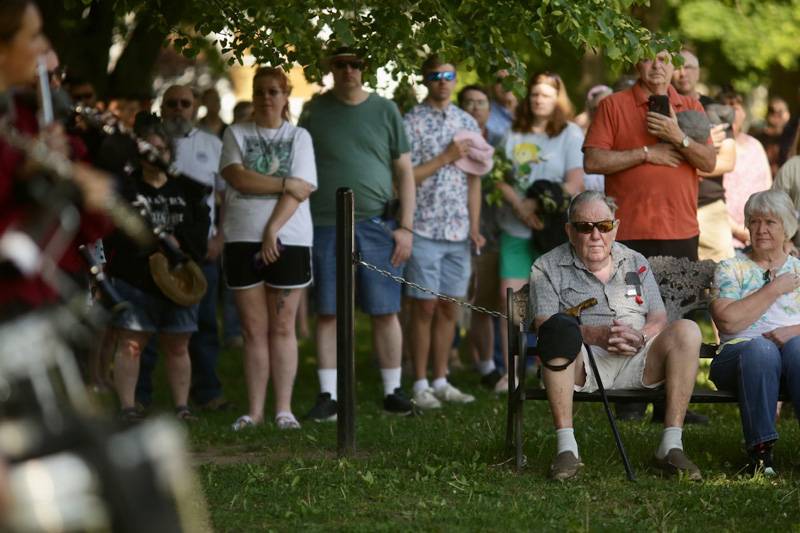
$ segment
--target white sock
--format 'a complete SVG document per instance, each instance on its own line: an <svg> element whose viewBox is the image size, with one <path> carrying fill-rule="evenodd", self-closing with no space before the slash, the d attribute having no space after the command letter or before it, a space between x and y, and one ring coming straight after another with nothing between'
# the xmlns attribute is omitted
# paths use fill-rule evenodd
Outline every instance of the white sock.
<svg viewBox="0 0 800 533"><path fill-rule="evenodd" d="M381 369L381 373L385 396L393 394L395 390L401 386L401 367L396 367L398 368Z"/></svg>
<svg viewBox="0 0 800 533"><path fill-rule="evenodd" d="M556 430L557 440L557 455L567 451L571 452L579 459L578 446L574 436L574 428L563 428Z"/></svg>
<svg viewBox="0 0 800 533"><path fill-rule="evenodd" d="M683 450L682 439L682 427L665 427L662 434L661 442L656 452L656 458L663 459L671 449L677 448Z"/></svg>
<svg viewBox="0 0 800 533"><path fill-rule="evenodd" d="M320 389L321 393L330 393L332 400L337 400L337 369L318 369L318 376L320 384Z"/></svg>
<svg viewBox="0 0 800 533"><path fill-rule="evenodd" d="M443 378L437 378L433 380L432 385L434 389L435 390L439 390L444 388L447 386L448 382L446 377L441 377Z"/></svg>
<svg viewBox="0 0 800 533"><path fill-rule="evenodd" d="M486 361L478 361L478 367L479 373L483 376L487 375L496 370L495 362L491 359L490 359Z"/></svg>
<svg viewBox="0 0 800 533"><path fill-rule="evenodd" d="M423 378L414 382L413 389L413 393L416 394L429 389L430 385L427 379Z"/></svg>

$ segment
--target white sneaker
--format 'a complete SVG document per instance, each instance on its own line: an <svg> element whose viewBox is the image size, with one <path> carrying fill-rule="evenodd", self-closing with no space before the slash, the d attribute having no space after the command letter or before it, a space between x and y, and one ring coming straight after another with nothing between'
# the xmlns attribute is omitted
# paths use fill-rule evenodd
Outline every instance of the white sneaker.
<svg viewBox="0 0 800 533"><path fill-rule="evenodd" d="M509 384L508 374L505 374L497 383L494 388L494 393L499 394L508 394L510 382ZM515 389L519 384L519 380L518 377L515 381Z"/></svg>
<svg viewBox="0 0 800 533"><path fill-rule="evenodd" d="M494 388L494 393L499 394L504 394L508 393L509 388L509 384L508 375L506 374L499 379Z"/></svg>
<svg viewBox="0 0 800 533"><path fill-rule="evenodd" d="M462 392L449 383L448 382L445 386L434 390L435 397L442 401L457 403L470 403L475 400L474 396Z"/></svg>
<svg viewBox="0 0 800 533"><path fill-rule="evenodd" d="M433 389L428 388L414 393L413 398L414 404L421 409L435 409L443 407L441 403L434 395Z"/></svg>

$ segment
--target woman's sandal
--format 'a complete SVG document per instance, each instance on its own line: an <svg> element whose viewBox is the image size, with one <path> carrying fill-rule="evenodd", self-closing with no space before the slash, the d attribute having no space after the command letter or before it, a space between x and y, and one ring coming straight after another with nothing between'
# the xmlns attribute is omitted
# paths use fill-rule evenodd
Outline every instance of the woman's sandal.
<svg viewBox="0 0 800 533"><path fill-rule="evenodd" d="M291 413L282 412L277 415L275 421L276 425L280 430L299 429L301 428L300 424L297 420L295 416Z"/></svg>
<svg viewBox="0 0 800 533"><path fill-rule="evenodd" d="M232 430L236 432L249 428L253 427L256 425L253 419L248 415L243 415L238 418L232 425Z"/></svg>
<svg viewBox="0 0 800 533"><path fill-rule="evenodd" d="M121 409L119 415L119 420L127 424L132 424L140 422L144 420L144 414L136 407L130 407Z"/></svg>
<svg viewBox="0 0 800 533"><path fill-rule="evenodd" d="M195 415L193 415L187 405L175 406L175 415L178 420L189 422L199 420Z"/></svg>

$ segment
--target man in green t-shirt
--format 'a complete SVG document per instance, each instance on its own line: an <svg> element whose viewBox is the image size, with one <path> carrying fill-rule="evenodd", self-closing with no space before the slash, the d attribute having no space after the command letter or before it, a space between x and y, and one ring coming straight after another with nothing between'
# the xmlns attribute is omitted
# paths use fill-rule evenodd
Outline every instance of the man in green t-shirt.
<svg viewBox="0 0 800 533"><path fill-rule="evenodd" d="M318 316L317 324L318 370L321 393L307 417L316 420L336 420L336 365L335 192L340 187L352 188L355 198L355 242L357 250L365 261L400 276L411 251L413 214L415 207L415 185L409 145L399 111L394 103L362 88L362 74L365 64L362 54L350 48L337 48L328 59L334 82L333 89L312 99L302 114L299 125L309 131L313 141L318 177L318 189L311 197L311 209L314 226L313 256ZM374 349L380 365L384 388L384 410L394 413L410 414L413 406L400 387L402 334L398 317L401 299L401 285L374 272L358 267L357 278L360 306L372 319ZM393 178L401 205L395 219L386 209L394 198Z"/></svg>

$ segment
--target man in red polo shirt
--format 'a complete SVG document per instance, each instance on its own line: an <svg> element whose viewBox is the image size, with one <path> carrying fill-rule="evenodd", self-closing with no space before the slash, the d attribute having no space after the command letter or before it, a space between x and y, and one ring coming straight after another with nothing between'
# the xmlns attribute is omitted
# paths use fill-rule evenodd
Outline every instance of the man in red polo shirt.
<svg viewBox="0 0 800 533"><path fill-rule="evenodd" d="M670 85L674 69L671 54L663 50L653 59L646 59L635 65L640 78L631 88L614 94L602 100L584 141L584 169L586 174L605 174L605 194L616 199L618 206L616 215L620 222L616 239L647 257L660 255L698 259L699 226L697 220L698 170L709 172L715 168L716 153L712 144L695 142L679 128L676 114L687 110L704 111L698 100L680 94ZM644 416L646 404L617 404L617 419L636 420ZM650 112L648 101L650 95L668 95L671 116ZM707 417L687 410L684 423L708 423ZM662 422L664 418L664 405L655 404L652 422Z"/></svg>
<svg viewBox="0 0 800 533"><path fill-rule="evenodd" d="M688 110L704 111L699 101L678 94L670 84L674 69L669 52L662 51L653 59L644 60L635 65L640 77L634 87L609 96L601 102L584 142L584 172L605 175L605 192L616 199L619 207L617 215L620 220L618 240L646 256L663 255L696 259L699 230L697 219L698 170L709 172L714 169L716 157L713 145L695 142L679 128L675 114ZM671 117L648 111L649 95L668 95L671 111Z"/></svg>

